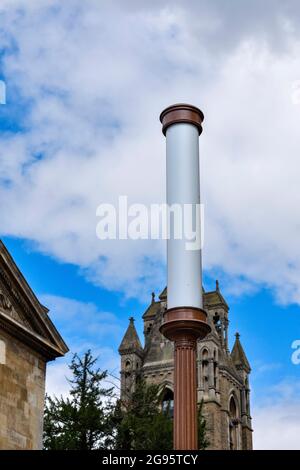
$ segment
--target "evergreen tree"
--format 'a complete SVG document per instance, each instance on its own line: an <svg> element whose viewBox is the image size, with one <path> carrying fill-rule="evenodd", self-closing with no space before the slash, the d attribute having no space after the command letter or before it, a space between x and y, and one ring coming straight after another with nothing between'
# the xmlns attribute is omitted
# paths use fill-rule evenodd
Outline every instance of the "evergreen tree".
<svg viewBox="0 0 300 470"><path fill-rule="evenodd" d="M160 411L161 397L159 393L159 387L156 385L147 385L144 380L139 380L135 390L129 400L125 403L117 402L112 418L114 425L115 432L114 437L114 448L125 450L167 450L172 449L172 420L168 414Z"/></svg>
<svg viewBox="0 0 300 470"><path fill-rule="evenodd" d="M173 421L168 410L161 411L161 394L159 394L159 386L155 385L147 385L144 380L138 380L136 389L126 403L117 402L112 415L112 425L115 431L114 438L111 442L113 448L125 450L169 450L173 449ZM198 446L199 450L203 450L207 448L209 444L206 435L206 421L203 415L203 399L198 407Z"/></svg>
<svg viewBox="0 0 300 470"><path fill-rule="evenodd" d="M171 450L173 446L173 422L169 409L162 411L161 406L162 397L159 392L159 386L153 384L149 385L142 379L137 381L136 388L129 399L125 403L118 400L113 402L113 389L103 388L102 383L107 377L107 371L103 372L95 368L96 360L92 356L91 352L87 351L82 358L75 354L69 367L72 372L71 387L69 398L59 398L46 396L44 422L44 448L51 450L88 450L106 448L128 450ZM206 438L206 421L202 415L203 405L203 400L198 407L198 431L199 449L205 449L209 444Z"/></svg>
<svg viewBox="0 0 300 470"><path fill-rule="evenodd" d="M81 357L75 354L69 367L72 373L70 396L66 398L52 398L46 395L44 421L44 448L49 450L54 449L62 449L89 450L103 448L105 438L110 432L110 417L109 413L110 407L109 401L112 397L112 389L102 388L102 382L107 376L107 372L102 372L94 367L98 359L92 357L90 349Z"/></svg>

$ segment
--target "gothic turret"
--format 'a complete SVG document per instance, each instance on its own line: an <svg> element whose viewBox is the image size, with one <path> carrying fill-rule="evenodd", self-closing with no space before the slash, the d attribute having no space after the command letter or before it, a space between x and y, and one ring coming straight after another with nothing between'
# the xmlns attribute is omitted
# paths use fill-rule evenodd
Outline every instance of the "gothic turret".
<svg viewBox="0 0 300 470"><path fill-rule="evenodd" d="M236 335L236 339L231 353L231 357L234 364L237 370L240 374L243 382L243 386L241 390L241 417L242 435L242 439L243 447L246 448L252 447L252 425L250 411L250 396L249 375L251 371L251 368L241 343L240 340L240 335L237 331Z"/></svg>
<svg viewBox="0 0 300 470"><path fill-rule="evenodd" d="M121 395L125 400L134 390L137 376L142 364L143 353L143 349L138 336L134 323L134 318L131 316L129 325L123 338L118 350L121 357Z"/></svg>
<svg viewBox="0 0 300 470"><path fill-rule="evenodd" d="M231 357L235 366L238 370L243 370L248 374L250 373L251 369L251 368L245 353L240 341L240 334L236 332L236 339L231 353Z"/></svg>

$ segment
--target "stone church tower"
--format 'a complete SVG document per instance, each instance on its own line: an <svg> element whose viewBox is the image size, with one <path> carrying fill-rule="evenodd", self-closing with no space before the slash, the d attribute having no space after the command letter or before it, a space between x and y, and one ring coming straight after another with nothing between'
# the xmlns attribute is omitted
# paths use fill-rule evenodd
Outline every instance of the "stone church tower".
<svg viewBox="0 0 300 470"><path fill-rule="evenodd" d="M40 449L42 445L46 363L64 354L69 350L48 316L48 309L39 302L11 257L4 244L0 241L0 450L9 450Z"/></svg>
<svg viewBox="0 0 300 470"><path fill-rule="evenodd" d="M205 339L198 341L197 355L198 397L198 404L203 400L203 413L207 423L207 437L210 443L209 448L213 449L252 450L252 433L250 409L250 393L249 382L250 366L237 333L235 343L231 352L228 346L228 314L229 308L219 289L219 285L217 280L215 292L203 292L204 308L208 315L208 321L212 331ZM163 319L163 313L167 307L167 289L165 288L157 301L152 293L152 301L143 316L145 345L143 349L141 344L132 318L119 348L121 359L121 399L125 401L134 389L137 376L142 376L150 383L159 384L163 393L162 408L168 409L172 408L173 400L173 344L162 336L159 329Z"/></svg>

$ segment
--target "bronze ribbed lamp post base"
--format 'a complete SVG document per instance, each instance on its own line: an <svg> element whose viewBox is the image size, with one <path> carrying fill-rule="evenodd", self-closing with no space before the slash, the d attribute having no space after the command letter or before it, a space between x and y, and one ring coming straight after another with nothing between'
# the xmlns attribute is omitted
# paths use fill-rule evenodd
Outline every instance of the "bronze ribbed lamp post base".
<svg viewBox="0 0 300 470"><path fill-rule="evenodd" d="M205 337L210 331L210 327L207 323L207 316L205 311L199 308L187 307L178 307L167 310L164 315L164 322L159 329L165 337L174 342L175 355L174 360L174 450L198 450L197 422L197 395L196 372L196 355L197 339Z"/></svg>

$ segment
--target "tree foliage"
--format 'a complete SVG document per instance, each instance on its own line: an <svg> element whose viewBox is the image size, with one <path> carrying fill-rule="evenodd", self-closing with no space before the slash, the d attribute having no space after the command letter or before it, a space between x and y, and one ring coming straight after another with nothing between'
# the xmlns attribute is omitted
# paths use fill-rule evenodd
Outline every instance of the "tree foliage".
<svg viewBox="0 0 300 470"><path fill-rule="evenodd" d="M109 410L110 410L109 400L112 396L112 389L108 389L102 386L103 381L107 378L107 372L102 372L94 367L97 359L92 357L90 349L81 357L75 354L69 367L72 373L72 379L69 380L71 387L69 398L61 398L46 396L44 419L44 449L88 450L104 448L104 440L109 432L110 422Z"/></svg>
<svg viewBox="0 0 300 470"><path fill-rule="evenodd" d="M169 409L162 410L161 402L162 396L159 385L148 384L141 378L137 380L135 389L126 401L115 400L113 394L113 388L109 389L103 386L103 382L107 379L108 373L96 368L97 359L93 357L90 350L81 357L75 354L69 367L72 373L72 377L69 381L71 388L68 398L46 397L44 419L44 448L51 450L84 450L103 449L134 450L171 450L173 446L173 420ZM209 444L206 437L206 421L203 415L203 400L198 407L198 433L199 449L206 449Z"/></svg>
<svg viewBox="0 0 300 470"><path fill-rule="evenodd" d="M113 415L115 431L115 437L114 446L116 449L137 450L167 450L172 449L172 420L167 413L162 412L160 405L161 403L161 397L158 385L147 385L144 380L139 380L134 391L129 399L125 403L117 402Z"/></svg>

